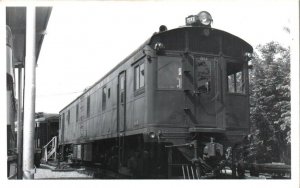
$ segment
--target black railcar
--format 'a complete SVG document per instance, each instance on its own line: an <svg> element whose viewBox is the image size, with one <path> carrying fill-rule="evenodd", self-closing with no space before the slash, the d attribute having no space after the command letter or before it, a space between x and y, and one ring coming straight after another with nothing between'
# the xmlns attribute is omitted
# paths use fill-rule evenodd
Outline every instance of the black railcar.
<svg viewBox="0 0 300 188"><path fill-rule="evenodd" d="M57 157L56 154L57 143L55 142L58 136L59 120L59 114L55 114L39 112L35 114L35 136L34 140L35 144L35 155L34 162L35 166L39 167L41 162L48 162L48 160L56 160ZM51 153L52 149L53 147L53 152ZM44 153L47 152L47 155Z"/></svg>
<svg viewBox="0 0 300 188"><path fill-rule="evenodd" d="M196 16L191 16L186 19L188 25L167 31L164 26L148 40L101 79L71 103L60 111L59 142L62 152L73 151L73 157L86 161L102 163L114 170L130 172L134 177L166 178L168 176L184 176L188 173L196 177L209 171L216 172L224 166L225 153L242 141L249 131L249 95L248 64L249 58L253 50L251 46L243 40L229 33L210 27L211 16L205 11Z"/></svg>
<svg viewBox="0 0 300 188"><path fill-rule="evenodd" d="M17 154L16 150L17 142L15 128L15 123L17 111L16 109L15 88L15 77L13 61L13 52L14 54L13 45L13 38L11 30L9 26L6 26L6 84L7 106L7 157L8 155L7 162L7 176L9 179L16 178L17 168Z"/></svg>

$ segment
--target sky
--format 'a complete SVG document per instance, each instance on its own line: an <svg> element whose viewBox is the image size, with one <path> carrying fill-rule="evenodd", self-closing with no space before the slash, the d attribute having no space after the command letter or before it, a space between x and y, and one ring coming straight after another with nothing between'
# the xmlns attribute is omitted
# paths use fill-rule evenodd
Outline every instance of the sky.
<svg viewBox="0 0 300 188"><path fill-rule="evenodd" d="M103 2L71 3L67 2L54 4L38 62L37 73L36 102L36 112L57 113L82 93L84 89L92 85L132 52L157 31L160 25L166 25L169 30L185 24L185 18L190 15L198 13L203 10L210 12L213 18L213 28L224 30L245 40L255 48L258 44L264 44L271 41L277 41L287 47L293 39L292 35L285 31L284 27L291 28L296 15L295 1L288 0L256 1L229 0L225 1L202 1L143 1L125 2L121 1Z"/></svg>

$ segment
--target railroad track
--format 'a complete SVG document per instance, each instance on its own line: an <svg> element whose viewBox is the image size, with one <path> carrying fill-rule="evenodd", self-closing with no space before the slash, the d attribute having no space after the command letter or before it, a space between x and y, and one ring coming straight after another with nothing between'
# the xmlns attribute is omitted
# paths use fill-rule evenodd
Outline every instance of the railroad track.
<svg viewBox="0 0 300 188"><path fill-rule="evenodd" d="M53 172L68 172L75 171L81 174L87 175L87 177L72 177L50 178L38 178L41 179L138 179L133 177L128 173L121 173L108 169L106 169L102 166L98 164L96 165L91 164L87 165L81 164L65 164L60 166L60 168L54 167L48 168ZM237 179L290 179L290 165L274 164L260 164L257 168L261 171L255 176L251 176L250 170L246 170L244 176ZM202 176L198 179L234 179L232 176L232 171L228 169L222 170L218 177L212 174L207 174L204 176ZM178 177L172 177L172 179L194 179L191 177L176 176ZM146 177L141 179L147 179ZM163 178L157 178L160 179L165 179Z"/></svg>

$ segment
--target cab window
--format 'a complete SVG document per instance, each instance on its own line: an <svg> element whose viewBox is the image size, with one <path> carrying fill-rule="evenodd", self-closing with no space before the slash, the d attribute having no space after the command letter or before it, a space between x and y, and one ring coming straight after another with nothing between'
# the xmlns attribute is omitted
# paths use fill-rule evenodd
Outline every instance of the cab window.
<svg viewBox="0 0 300 188"><path fill-rule="evenodd" d="M228 64L227 62L227 89L229 93L245 93L245 87L244 89L245 83L244 79L243 64L241 63L233 63L229 62Z"/></svg>
<svg viewBox="0 0 300 188"><path fill-rule="evenodd" d="M197 88L198 92L203 93L209 93L211 89L211 62L204 58L199 57L201 58L195 58L196 72L196 78Z"/></svg>
<svg viewBox="0 0 300 188"><path fill-rule="evenodd" d="M158 59L158 67L157 71L158 81L158 89L181 89L182 87L182 67L181 58L175 57L160 56Z"/></svg>

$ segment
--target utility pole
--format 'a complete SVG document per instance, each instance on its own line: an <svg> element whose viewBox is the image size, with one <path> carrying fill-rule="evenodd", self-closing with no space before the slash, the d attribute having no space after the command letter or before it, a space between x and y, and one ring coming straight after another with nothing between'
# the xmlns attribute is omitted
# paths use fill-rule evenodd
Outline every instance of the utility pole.
<svg viewBox="0 0 300 188"><path fill-rule="evenodd" d="M26 85L24 95L24 121L23 134L24 138L23 151L23 175L24 179L34 179L34 136L35 126L34 128L35 122L35 109L36 87L36 46L35 48L36 42L36 8L33 6L27 6L26 15L26 48L25 75L26 73L25 81Z"/></svg>

